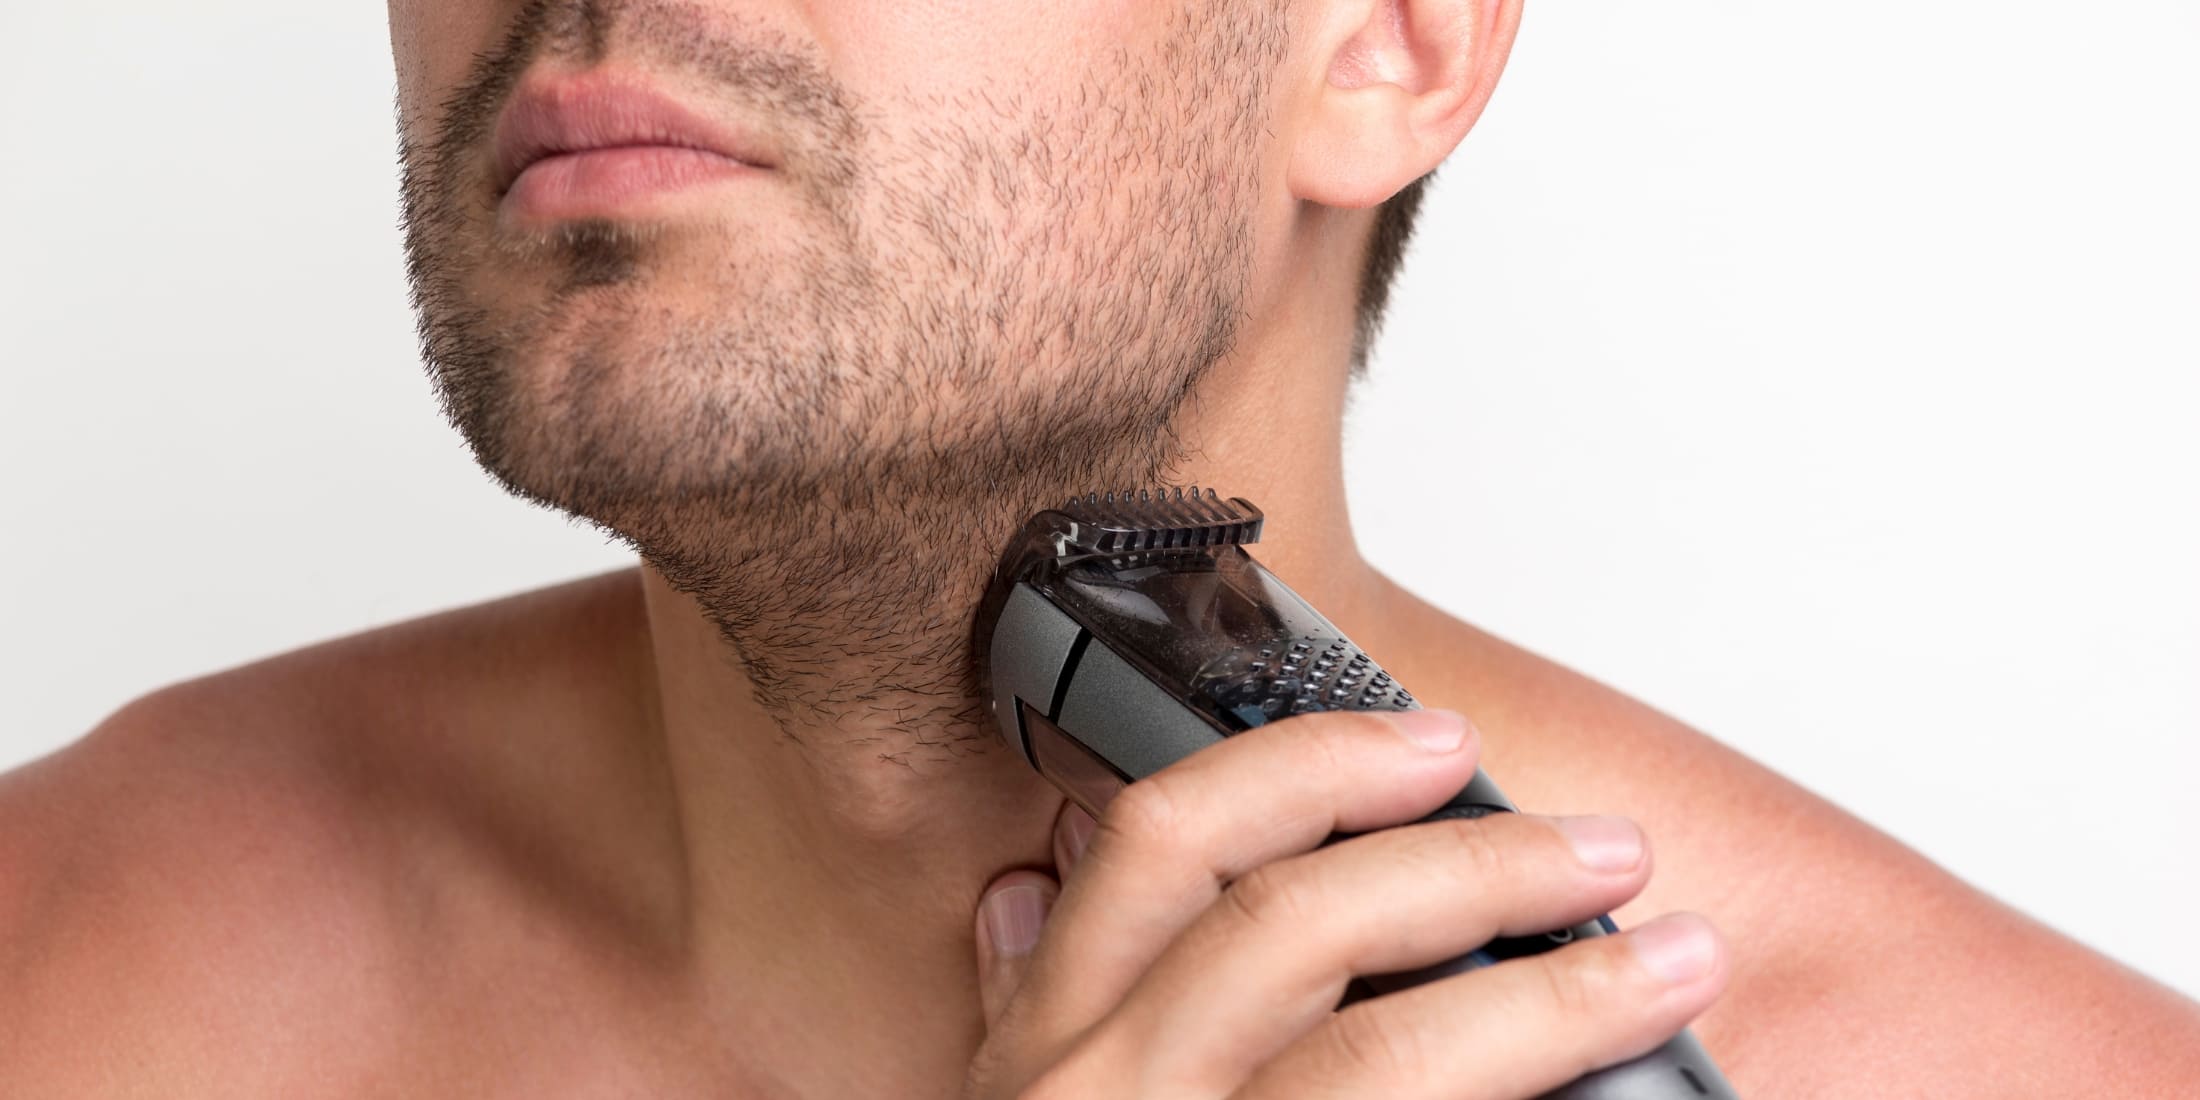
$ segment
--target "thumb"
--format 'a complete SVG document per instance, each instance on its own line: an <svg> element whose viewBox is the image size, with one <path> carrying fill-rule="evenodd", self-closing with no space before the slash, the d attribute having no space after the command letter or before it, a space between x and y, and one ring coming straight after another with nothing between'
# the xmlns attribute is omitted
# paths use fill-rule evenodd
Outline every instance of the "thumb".
<svg viewBox="0 0 2200 1100"><path fill-rule="evenodd" d="M981 996L988 1032L994 1028L1022 982L1045 919L1060 890L1053 879L1034 871L1015 871L996 879L982 896L976 916L976 941Z"/></svg>

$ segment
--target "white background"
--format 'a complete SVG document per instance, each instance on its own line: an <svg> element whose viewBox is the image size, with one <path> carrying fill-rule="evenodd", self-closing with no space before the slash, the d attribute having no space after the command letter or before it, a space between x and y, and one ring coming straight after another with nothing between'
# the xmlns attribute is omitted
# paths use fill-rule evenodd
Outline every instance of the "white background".
<svg viewBox="0 0 2200 1100"><path fill-rule="evenodd" d="M2200 994L2200 944L2183 919L2200 886L2200 330L2200 9L2172 0L2070 6L2033 0L1920 0L1887 6L1569 0L1532 9L1499 97L1434 192L1373 378L1356 402L1351 456L1358 529L1376 561L1459 614L1647 698L1838 802L1992 893L2191 994ZM399 264L389 62L379 6L225 2L7 5L0 82L0 515L0 768L53 750L144 689L334 635L624 563L592 532L501 496L441 422L416 359Z"/></svg>

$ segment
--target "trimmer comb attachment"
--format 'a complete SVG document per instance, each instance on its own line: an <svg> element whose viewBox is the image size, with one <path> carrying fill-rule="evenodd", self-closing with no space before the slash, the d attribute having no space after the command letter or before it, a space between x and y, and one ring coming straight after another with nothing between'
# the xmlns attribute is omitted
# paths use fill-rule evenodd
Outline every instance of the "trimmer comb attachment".
<svg viewBox="0 0 2200 1100"><path fill-rule="evenodd" d="M1263 512L1243 498L1220 499L1212 489L1203 492L1195 486L1188 489L1094 493L1070 500L1060 511L1076 523L1068 537L1081 548L1098 553L1113 554L1257 543L1263 526Z"/></svg>

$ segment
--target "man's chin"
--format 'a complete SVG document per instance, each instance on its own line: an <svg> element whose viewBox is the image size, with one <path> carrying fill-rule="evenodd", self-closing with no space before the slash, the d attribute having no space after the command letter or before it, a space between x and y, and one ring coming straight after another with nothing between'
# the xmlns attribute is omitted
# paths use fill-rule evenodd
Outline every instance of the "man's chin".
<svg viewBox="0 0 2200 1100"><path fill-rule="evenodd" d="M490 231L487 260L478 276L494 285L487 287L493 297L523 308L545 302L571 290L624 284L637 281L678 257L681 228L654 221L594 219L551 222L538 225L510 227L499 224Z"/></svg>

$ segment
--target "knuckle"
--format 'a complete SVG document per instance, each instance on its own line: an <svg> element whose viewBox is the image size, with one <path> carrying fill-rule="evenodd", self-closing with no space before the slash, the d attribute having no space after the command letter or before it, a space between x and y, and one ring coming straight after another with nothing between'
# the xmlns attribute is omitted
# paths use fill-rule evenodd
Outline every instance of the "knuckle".
<svg viewBox="0 0 2200 1100"><path fill-rule="evenodd" d="M1423 1059L1418 1031L1397 1018L1395 1014L1372 1011L1369 1007L1353 1006L1335 1014L1328 1025L1340 1075L1373 1090L1387 1083L1416 1080Z"/></svg>
<svg viewBox="0 0 2200 1100"><path fill-rule="evenodd" d="M1397 738L1392 722L1374 712L1338 710L1297 715L1274 724L1274 728L1292 730L1309 751L1338 756L1351 751L1351 746L1366 738Z"/></svg>
<svg viewBox="0 0 2200 1100"><path fill-rule="evenodd" d="M1291 737L1272 737L1259 743L1265 748L1288 756L1292 764L1305 770L1305 774L1324 776L1347 774L1343 769L1355 754L1352 747L1370 727L1380 725L1382 720L1361 712L1325 712L1299 715L1275 724L1277 730L1290 730Z"/></svg>
<svg viewBox="0 0 2200 1100"><path fill-rule="evenodd" d="M967 1070L961 1095L962 1100L989 1100L1006 1092L1003 1086L996 1084L1007 1073L1007 1058L1001 1051L998 1044L988 1041L976 1054Z"/></svg>
<svg viewBox="0 0 2200 1100"><path fill-rule="evenodd" d="M1588 1018L1608 1014L1617 993L1612 953L1608 951L1587 951L1578 949L1592 944L1578 944L1543 956L1539 970L1545 982L1541 993L1560 1015L1570 1018Z"/></svg>
<svg viewBox="0 0 2200 1100"><path fill-rule="evenodd" d="M1560 1015L1567 1017L1588 1016L1591 1012L1591 999L1585 984L1581 979L1578 966L1568 964L1554 955L1549 960L1549 964L1538 968L1543 981L1540 992L1544 1000Z"/></svg>
<svg viewBox="0 0 2200 1100"><path fill-rule="evenodd" d="M1392 722L1376 713L1367 711L1334 711L1316 716L1325 719L1320 728L1325 735L1324 740L1331 742L1330 751L1337 749L1335 742L1365 738L1397 738L1402 746L1405 742L1399 736Z"/></svg>
<svg viewBox="0 0 2200 1100"><path fill-rule="evenodd" d="M1497 819L1517 815L1494 815L1483 819L1454 819L1435 823L1446 832L1445 844L1448 861L1470 879L1483 882L1511 880L1516 869L1512 845L1518 838L1508 838L1506 826L1512 824Z"/></svg>
<svg viewBox="0 0 2200 1100"><path fill-rule="evenodd" d="M1098 845L1103 836L1116 836L1134 846L1143 847L1182 836L1186 822L1186 810L1165 774L1157 774L1126 786L1111 800L1096 823L1093 844Z"/></svg>
<svg viewBox="0 0 2200 1100"><path fill-rule="evenodd" d="M1348 739L1329 734L1304 738L1306 754L1311 757L1302 765L1310 769L1310 774L1331 777L1348 775Z"/></svg>
<svg viewBox="0 0 2200 1100"><path fill-rule="evenodd" d="M1242 922L1255 926L1303 930L1310 927L1311 915L1320 909L1308 895L1311 885L1303 874L1296 874L1270 864L1259 867L1235 880L1223 891L1222 899Z"/></svg>

